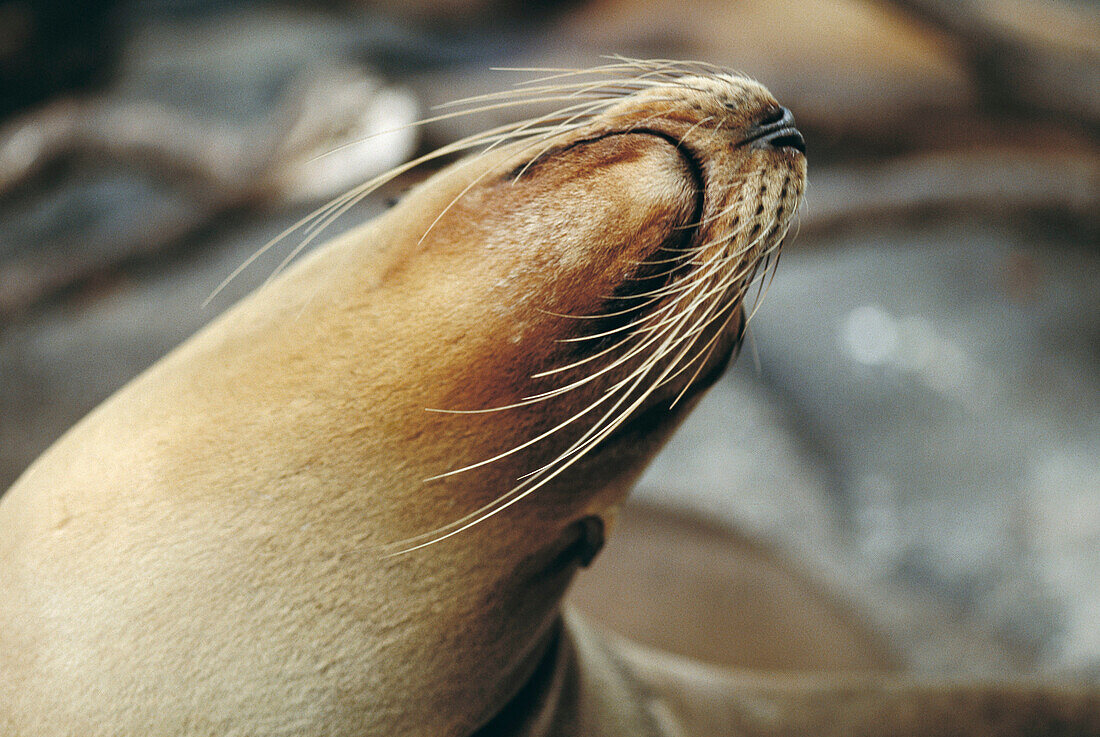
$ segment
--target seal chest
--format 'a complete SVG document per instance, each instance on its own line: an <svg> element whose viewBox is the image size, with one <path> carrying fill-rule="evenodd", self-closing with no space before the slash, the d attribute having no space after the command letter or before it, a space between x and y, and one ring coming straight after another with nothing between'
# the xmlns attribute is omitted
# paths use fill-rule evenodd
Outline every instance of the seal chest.
<svg viewBox="0 0 1100 737"><path fill-rule="evenodd" d="M740 340L749 285L770 266L802 193L805 171L802 140L788 115L762 86L741 77L661 63L613 63L600 74L623 74L608 84L578 74L535 84L531 98L569 98L562 111L462 141L441 153L487 144L492 150L461 160L426 181L381 217L314 252L170 354L81 421L31 467L0 502L0 731L9 735L190 734L464 735L494 716L526 680L551 644L561 598L577 565L592 556L591 519L605 517L706 386L715 379ZM323 218L350 204L378 181L335 202Z"/></svg>

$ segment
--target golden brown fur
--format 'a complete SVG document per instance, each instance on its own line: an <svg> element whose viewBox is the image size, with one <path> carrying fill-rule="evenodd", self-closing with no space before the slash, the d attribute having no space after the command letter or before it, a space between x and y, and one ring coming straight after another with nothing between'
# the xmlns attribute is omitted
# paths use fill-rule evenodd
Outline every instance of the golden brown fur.
<svg viewBox="0 0 1100 737"><path fill-rule="evenodd" d="M0 734L12 737L123 735L467 735L495 718L489 730L551 734L659 734L637 689L646 668L599 645L578 623L561 628L559 605L573 572L593 551L593 516L608 517L651 455L728 359L737 343L744 287L781 237L800 196L806 166L800 152L742 144L753 124L777 105L764 88L742 78L712 74L670 77L653 64L649 81L585 119L449 168L413 191L393 210L313 254L158 363L79 423L30 468L0 503ZM714 701L689 678L684 698Z"/></svg>
<svg viewBox="0 0 1100 737"><path fill-rule="evenodd" d="M532 499L425 549L393 557L394 545L440 528L500 498L523 476L558 458L593 424L570 426L498 461L434 481L424 480L492 457L538 435L605 394L642 355L559 396L500 412L444 415L427 409L481 409L507 405L589 373L590 365L532 380L532 376L579 359L596 322L578 318L608 312L607 301L646 261L669 257L659 249L725 243L731 180L744 175L754 188L773 177L767 155L734 149L734 135L773 101L758 85L707 80L744 96L729 113L712 92L661 86L624 100L587 125L545 142L552 148L538 159L526 143L451 168L418 188L387 214L322 249L180 347L79 423L24 474L0 506L0 731L7 735L238 734L465 734L498 711L540 657L576 559L574 521L616 503L680 414L648 411L714 374L736 339L734 284L700 336L717 346L647 399L637 390L626 398L643 424L620 423L616 434L544 485ZM720 160L702 199L688 158L671 142L684 135L713 149L684 100L713 104L727 126L718 132L737 167ZM797 155L786 207L793 209L802 175ZM752 197L735 209L743 218L763 221ZM663 105L669 120L649 120L647 133L632 128ZM729 268L751 265L761 250L755 246ZM675 351L655 364L653 376L672 365Z"/></svg>

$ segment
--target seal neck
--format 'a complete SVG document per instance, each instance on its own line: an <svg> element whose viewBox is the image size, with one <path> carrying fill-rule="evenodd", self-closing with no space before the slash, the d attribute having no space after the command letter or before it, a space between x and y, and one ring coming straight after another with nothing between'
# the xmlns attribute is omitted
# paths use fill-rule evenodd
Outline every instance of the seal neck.
<svg viewBox="0 0 1100 737"><path fill-rule="evenodd" d="M580 734L596 737L618 737L622 735L641 737L668 737L651 714L643 706L649 702L643 685L634 678L602 636L573 612L568 611L555 622L549 636L544 655L523 687L491 721L469 737L569 737Z"/></svg>

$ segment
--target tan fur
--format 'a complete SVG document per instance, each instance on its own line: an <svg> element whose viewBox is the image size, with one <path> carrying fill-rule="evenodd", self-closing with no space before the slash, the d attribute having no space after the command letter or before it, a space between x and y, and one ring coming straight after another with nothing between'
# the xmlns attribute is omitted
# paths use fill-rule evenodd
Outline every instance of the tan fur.
<svg viewBox="0 0 1100 737"><path fill-rule="evenodd" d="M425 479L491 457L540 432L605 392L613 377L602 378L556 400L496 413L448 415L426 409L476 409L506 405L570 377L530 378L574 358L588 322L559 316L598 314L608 296L664 243L676 243L697 214L694 176L673 144L655 134L626 132L642 111L669 110L664 134L676 138L698 120L698 113L678 110L691 95L706 101L714 95L660 88L644 104L632 98L562 141L515 181L514 172L534 154L517 148L445 171L414 191L392 211L321 250L169 355L78 424L24 474L0 505L0 724L4 735L243 734L460 735L488 719L517 690L540 655L576 561L560 562L572 521L616 503L672 425L675 413L611 441L528 500L463 533L416 552L386 558L386 546L446 524L509 491L520 477L558 456L579 433L570 429L495 463L426 484ZM730 140L771 98L757 85L721 82L745 99L721 135L733 160L750 158ZM670 401L692 374L688 371L639 409ZM709 363L719 366L733 344L728 335ZM726 189L715 189L714 208L726 203Z"/></svg>
<svg viewBox="0 0 1100 737"><path fill-rule="evenodd" d="M738 290L722 290L713 317L688 343L709 350L678 374L676 350L613 364L614 352L560 374L542 374L592 355L605 343L583 340L601 322L569 317L609 313L609 297L631 287L642 263L690 245L700 265L738 244L744 252L722 263L726 273L748 272L779 237L801 193L806 164L797 152L737 145L774 100L762 87L744 79L709 75L642 90L532 151L525 143L449 168L415 190L390 212L323 248L173 352L84 419L36 462L0 502L0 734L10 737L161 735L468 735L486 722L499 733L509 718L531 734L612 734L598 724L652 725L629 672L577 625L560 628L560 600L583 553L582 518L611 513L645 463L729 357L737 338ZM527 497L449 538L439 533L516 489L519 478L564 458L598 413L522 447L602 397L641 366L666 382L623 406L632 409L599 445ZM545 401L523 404L523 399L590 375L595 379ZM523 450L454 475L428 480L519 447ZM427 410L478 410L520 403L500 412L449 414ZM436 542L410 551L410 540ZM688 678L686 699L700 687Z"/></svg>

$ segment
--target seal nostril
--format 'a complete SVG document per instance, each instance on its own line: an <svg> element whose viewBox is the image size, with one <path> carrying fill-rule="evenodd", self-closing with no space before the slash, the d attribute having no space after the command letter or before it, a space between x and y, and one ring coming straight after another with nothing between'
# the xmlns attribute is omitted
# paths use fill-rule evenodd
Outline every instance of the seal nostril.
<svg viewBox="0 0 1100 737"><path fill-rule="evenodd" d="M785 148L792 148L804 154L806 153L806 147L804 139L802 135L799 131L792 129L787 129L764 139L764 141L773 147L778 149Z"/></svg>
<svg viewBox="0 0 1100 737"><path fill-rule="evenodd" d="M795 126L794 116L789 110L783 107L769 108L749 129L747 137L741 143L755 149L777 149L790 148L805 154L806 148L804 139Z"/></svg>
<svg viewBox="0 0 1100 737"><path fill-rule="evenodd" d="M765 113L758 121L758 127L762 127L774 124L780 122L788 115L789 111L782 107L776 107Z"/></svg>

